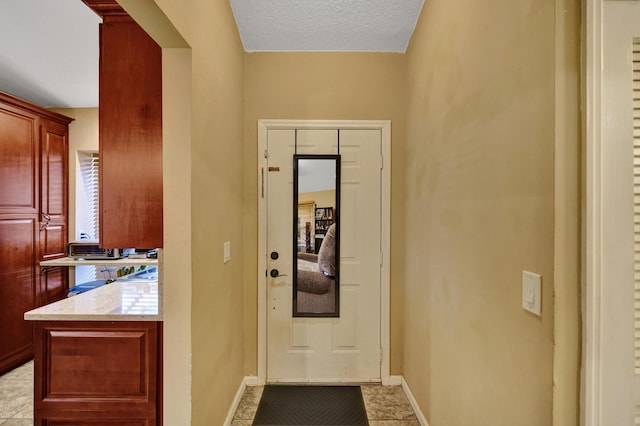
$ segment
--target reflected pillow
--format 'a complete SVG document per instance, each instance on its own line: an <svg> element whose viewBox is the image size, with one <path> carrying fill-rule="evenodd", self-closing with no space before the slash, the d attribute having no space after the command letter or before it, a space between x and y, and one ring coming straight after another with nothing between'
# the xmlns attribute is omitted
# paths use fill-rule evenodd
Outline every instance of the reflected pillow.
<svg viewBox="0 0 640 426"><path fill-rule="evenodd" d="M336 239L336 224L334 223L329 227L320 247L318 254L318 266L320 271L327 277L334 278L336 269L335 255Z"/></svg>

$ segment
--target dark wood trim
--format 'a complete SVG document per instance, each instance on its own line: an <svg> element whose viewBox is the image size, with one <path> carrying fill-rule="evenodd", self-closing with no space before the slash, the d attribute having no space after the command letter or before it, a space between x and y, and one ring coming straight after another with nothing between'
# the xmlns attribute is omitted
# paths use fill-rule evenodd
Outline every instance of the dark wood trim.
<svg viewBox="0 0 640 426"><path fill-rule="evenodd" d="M109 16L128 16L128 13L114 0L82 0L85 4L97 14L102 17Z"/></svg>
<svg viewBox="0 0 640 426"><path fill-rule="evenodd" d="M8 103L12 105L50 119L65 124L71 123L74 119L37 105L14 96L8 93L0 91L0 102Z"/></svg>

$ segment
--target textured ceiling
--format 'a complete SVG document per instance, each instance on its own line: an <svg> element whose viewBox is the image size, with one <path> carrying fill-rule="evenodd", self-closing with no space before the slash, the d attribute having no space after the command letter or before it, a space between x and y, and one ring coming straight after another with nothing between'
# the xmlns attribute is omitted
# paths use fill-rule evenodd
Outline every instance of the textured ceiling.
<svg viewBox="0 0 640 426"><path fill-rule="evenodd" d="M0 90L46 107L96 107L98 102L98 24L101 19L80 0L0 0ZM245 50L250 51L350 51L405 52L424 0L230 0Z"/></svg>
<svg viewBox="0 0 640 426"><path fill-rule="evenodd" d="M405 52L423 4L422 0L230 0L244 47L245 51L350 51Z"/></svg>

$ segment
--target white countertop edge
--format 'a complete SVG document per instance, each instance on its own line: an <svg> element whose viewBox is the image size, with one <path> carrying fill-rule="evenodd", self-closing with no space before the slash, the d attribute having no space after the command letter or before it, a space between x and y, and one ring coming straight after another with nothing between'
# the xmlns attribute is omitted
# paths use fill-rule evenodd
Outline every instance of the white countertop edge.
<svg viewBox="0 0 640 426"><path fill-rule="evenodd" d="M124 314L72 314L46 314L30 313L31 311L24 314L24 319L30 321L98 321L107 322L112 321L116 322L129 321L146 321L155 322L163 320L161 315L154 315L138 314L134 315Z"/></svg>
<svg viewBox="0 0 640 426"><path fill-rule="evenodd" d="M138 259L123 258L115 259L78 259L69 257L65 257L40 262L40 266L88 266L92 265L107 266L143 265L158 265L158 259L148 259L150 258Z"/></svg>
<svg viewBox="0 0 640 426"><path fill-rule="evenodd" d="M24 319L32 321L162 321L162 315L157 282L126 280L114 282L97 288L29 311L24 314ZM136 303L139 299L136 295L145 296L140 303L143 308L149 310L155 306L155 312L147 314L140 313ZM128 313L121 310L127 302L135 312ZM132 297L136 299L135 303L131 303Z"/></svg>

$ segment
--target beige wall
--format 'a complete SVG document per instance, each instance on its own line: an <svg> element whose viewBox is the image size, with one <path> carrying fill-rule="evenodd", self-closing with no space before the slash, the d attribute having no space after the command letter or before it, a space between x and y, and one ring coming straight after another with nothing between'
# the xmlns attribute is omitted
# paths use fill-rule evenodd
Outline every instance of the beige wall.
<svg viewBox="0 0 640 426"><path fill-rule="evenodd" d="M556 169L564 166L554 163L555 148L564 141L556 136L557 128L577 128L577 98L566 101L575 114L561 118L569 123L556 123L556 73L570 72L575 84L576 66L556 68L555 1L516 0L483 1L463 5L442 0L426 1L407 53L407 76L406 223L413 228L405 242L406 290L404 294L404 376L432 426L477 424L534 426L552 424L554 308L554 219L564 215L554 213L554 181ZM523 269L543 275L542 318L534 316L521 309L521 276ZM577 135L569 133L569 164L577 162ZM575 168L568 171L569 186L578 180ZM568 244L577 252L576 235L570 232ZM576 409L577 397L574 387L569 403ZM579 330L571 323L567 333L577 337ZM575 57L578 49L574 42L567 53ZM576 275L566 275L575 281L561 284L577 286ZM580 17L574 6L570 11L572 18ZM577 313L575 304L568 304L574 317ZM575 191L568 197L573 203ZM569 368L578 369L575 362Z"/></svg>
<svg viewBox="0 0 640 426"><path fill-rule="evenodd" d="M316 207L335 207L335 190L326 190L324 191L308 192L299 194L299 202L311 201L315 202Z"/></svg>
<svg viewBox="0 0 640 426"><path fill-rule="evenodd" d="M579 412L581 348L581 260L581 208L581 127L580 94L581 0L556 0L555 11L556 40L555 59L556 78L555 83L555 194L554 225L555 229L554 256L554 301L553 420L553 425L579 425Z"/></svg>
<svg viewBox="0 0 640 426"><path fill-rule="evenodd" d="M191 425L223 424L234 396L243 379L243 224L242 220L243 160L243 79L244 55L229 2L224 0L200 1L155 0L161 9L191 48L191 117L191 136L182 140L183 148L190 150L190 166L181 171L190 175L191 217L184 219L183 232L188 233L191 240L191 261L181 265L193 278L166 284L187 286L192 296L190 305L172 312L173 318L180 322L180 316L190 316L190 329L181 330L183 334L190 333L191 351ZM230 240L232 257L229 263L223 264L223 244ZM179 345L180 337L172 334L173 342ZM172 399L166 398L165 407L173 405ZM167 40L163 47L171 47L173 41ZM165 309L173 301L165 299ZM165 185L178 189L165 179ZM138 2L131 1L131 7L136 8ZM176 199L180 199L179 194L171 194Z"/></svg>
<svg viewBox="0 0 640 426"><path fill-rule="evenodd" d="M401 294L401 270L403 225L402 220L404 117L404 56L399 54L350 53L246 53L245 69L245 161L244 165L245 259L245 374L257 375L257 156L257 120L262 119L334 119L357 120L392 120L392 178L391 249L394 254L391 261L391 318L391 374L398 374L402 371L400 349L402 323Z"/></svg>
<svg viewBox="0 0 640 426"><path fill-rule="evenodd" d="M191 237L191 261L181 266L193 275L183 283L193 294L190 305L172 315L189 315L192 359L190 425L221 424L244 374L257 374L257 119L390 119L392 123L392 192L391 373L404 375L432 426L472 424L519 425L565 424L577 410L577 261L577 148L575 94L577 6L568 0L564 20L554 19L565 10L561 1L502 0L463 7L444 0L427 1L407 55L350 53L243 53L229 4L224 0L155 0L191 47L191 136L182 141L190 153L191 216L184 220L184 229ZM520 281L523 268L543 274L543 319L526 314L520 307ZM554 331L563 352L553 360L554 312L563 325ZM222 242L232 241L232 262L222 264ZM552 376L560 381L554 397L552 390ZM560 298L553 306L554 290ZM165 408L175 402L167 397Z"/></svg>

